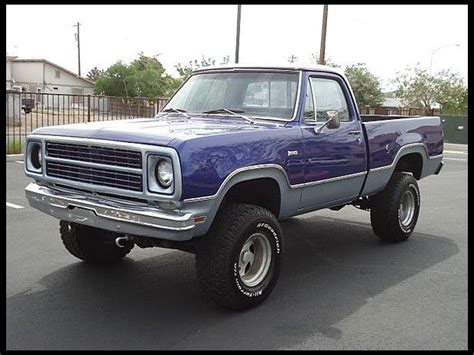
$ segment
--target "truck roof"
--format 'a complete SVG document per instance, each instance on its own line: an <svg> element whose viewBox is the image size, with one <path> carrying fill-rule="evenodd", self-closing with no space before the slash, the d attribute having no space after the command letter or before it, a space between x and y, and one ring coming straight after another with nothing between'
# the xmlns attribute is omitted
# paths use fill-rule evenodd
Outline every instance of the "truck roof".
<svg viewBox="0 0 474 355"><path fill-rule="evenodd" d="M310 66L302 65L262 65L240 64L227 64L225 65L217 65L202 67L193 71L194 73L199 72L215 70L221 70L244 69L266 69L289 70L295 70L316 71L320 71L334 73L341 75L344 75L342 71L336 68L324 65L308 65Z"/></svg>

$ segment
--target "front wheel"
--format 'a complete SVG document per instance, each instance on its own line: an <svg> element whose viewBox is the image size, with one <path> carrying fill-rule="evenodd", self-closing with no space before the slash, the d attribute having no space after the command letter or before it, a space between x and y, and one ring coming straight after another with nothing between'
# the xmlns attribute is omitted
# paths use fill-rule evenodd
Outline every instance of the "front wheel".
<svg viewBox="0 0 474 355"><path fill-rule="evenodd" d="M371 198L371 208L370 212L373 231L380 239L390 242L399 242L407 240L413 232L417 221L420 209L420 191L416 179L410 174L396 172L392 177L384 190Z"/></svg>
<svg viewBox="0 0 474 355"><path fill-rule="evenodd" d="M207 295L220 306L236 310L242 310L255 306L260 303L271 293L279 276L282 247L282 232L276 217L268 210L258 206L243 204L233 204L219 212L210 231L200 242L196 256L196 265L197 275Z"/></svg>

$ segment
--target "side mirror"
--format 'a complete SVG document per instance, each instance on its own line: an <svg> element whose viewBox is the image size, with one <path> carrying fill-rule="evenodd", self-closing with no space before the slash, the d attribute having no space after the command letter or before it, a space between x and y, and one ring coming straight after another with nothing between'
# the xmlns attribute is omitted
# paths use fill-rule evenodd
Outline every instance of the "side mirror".
<svg viewBox="0 0 474 355"><path fill-rule="evenodd" d="M327 111L328 119L323 125L317 128L315 128L315 134L319 134L322 130L326 125L329 129L335 129L340 127L340 121L339 112L337 111Z"/></svg>
<svg viewBox="0 0 474 355"><path fill-rule="evenodd" d="M336 129L340 127L340 119L339 112L337 111L327 111L328 119L328 123L327 125L328 129Z"/></svg>

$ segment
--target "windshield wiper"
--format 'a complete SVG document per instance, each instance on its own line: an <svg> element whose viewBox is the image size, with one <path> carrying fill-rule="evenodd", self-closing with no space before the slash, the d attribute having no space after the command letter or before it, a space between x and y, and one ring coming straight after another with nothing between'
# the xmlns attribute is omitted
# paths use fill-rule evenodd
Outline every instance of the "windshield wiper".
<svg viewBox="0 0 474 355"><path fill-rule="evenodd" d="M231 110L224 108L219 108L221 109L216 109L203 112L205 114L219 113L226 112L231 114L235 116L243 119L253 124L256 122L247 116L240 114L245 112L241 110Z"/></svg>
<svg viewBox="0 0 474 355"><path fill-rule="evenodd" d="M163 110L157 115L154 117L161 117L162 112L163 113L165 114L171 112L175 112L180 114L188 118L191 118L191 116L190 116L186 113L187 111L182 109L172 108L168 108L164 110Z"/></svg>

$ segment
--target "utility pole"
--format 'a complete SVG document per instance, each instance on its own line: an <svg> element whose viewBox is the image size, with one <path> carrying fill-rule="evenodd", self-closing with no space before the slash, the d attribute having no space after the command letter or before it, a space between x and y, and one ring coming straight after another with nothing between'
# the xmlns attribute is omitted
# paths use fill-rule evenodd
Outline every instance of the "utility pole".
<svg viewBox="0 0 474 355"><path fill-rule="evenodd" d="M239 61L239 53L240 35L240 30L241 12L241 5L238 5L237 12L237 21L236 38L235 57L235 63L238 63Z"/></svg>
<svg viewBox="0 0 474 355"><path fill-rule="evenodd" d="M77 43L78 55L78 75L81 76L81 68L80 51L80 30L79 28L80 24L78 21L76 25L73 25L73 27L77 27L76 39Z"/></svg>
<svg viewBox="0 0 474 355"><path fill-rule="evenodd" d="M320 51L319 64L325 65L325 57L326 37L327 21L328 9L328 5L324 5L323 12L322 28L321 35Z"/></svg>

